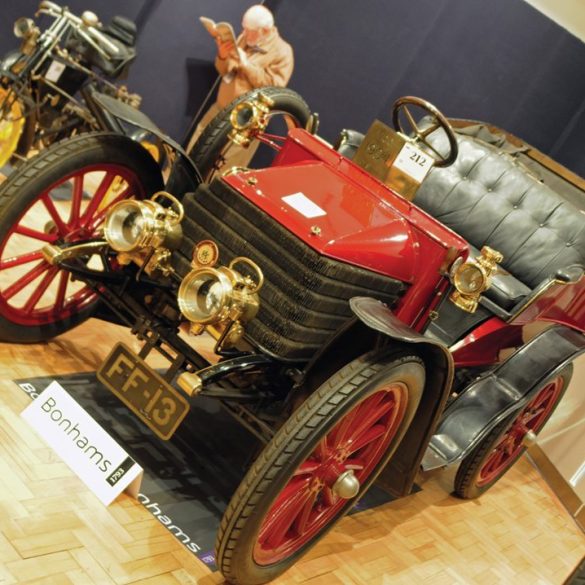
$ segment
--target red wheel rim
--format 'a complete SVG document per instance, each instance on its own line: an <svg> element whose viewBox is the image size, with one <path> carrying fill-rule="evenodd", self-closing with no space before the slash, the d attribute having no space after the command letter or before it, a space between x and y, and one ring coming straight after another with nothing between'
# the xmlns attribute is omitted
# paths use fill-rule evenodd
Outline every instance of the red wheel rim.
<svg viewBox="0 0 585 585"><path fill-rule="evenodd" d="M564 386L564 380L561 376L546 384L542 389L524 408L513 421L494 449L489 453L478 475L476 486L481 487L494 481L502 475L515 461L524 450L523 438L530 431L536 433L542 428L558 401Z"/></svg>
<svg viewBox="0 0 585 585"><path fill-rule="evenodd" d="M0 314L11 322L27 326L35 326L53 323L67 318L91 305L96 299L96 294L88 287L79 282L72 282L69 273L49 264L42 256L41 249L46 244L74 243L95 237L105 217L106 210L119 200L130 198L144 198L145 194L142 184L136 174L126 167L115 164L97 164L84 167L64 177L39 194L3 237L0 246Z"/></svg>
<svg viewBox="0 0 585 585"><path fill-rule="evenodd" d="M353 470L361 485L367 480L387 451L400 426L407 404L407 387L400 382L382 387L352 408L321 440L316 448L297 468L277 497L263 521L253 553L255 562L260 565L269 565L288 557L299 550L335 518L348 501L335 494L332 487L338 477L347 470Z"/></svg>

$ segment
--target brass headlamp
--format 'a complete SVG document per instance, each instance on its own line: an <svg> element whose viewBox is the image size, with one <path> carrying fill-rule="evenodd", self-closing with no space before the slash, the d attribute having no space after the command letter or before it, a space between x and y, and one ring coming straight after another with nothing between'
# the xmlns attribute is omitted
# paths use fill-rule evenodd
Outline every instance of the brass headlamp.
<svg viewBox="0 0 585 585"><path fill-rule="evenodd" d="M461 309L471 313L475 312L477 308L481 294L491 286L491 276L497 272L498 264L502 261L503 257L501 253L486 246L481 249L481 254L476 258L467 260L466 262L456 261L451 270L451 279L455 289L450 296L450 300Z"/></svg>
<svg viewBox="0 0 585 585"><path fill-rule="evenodd" d="M256 316L259 308L258 292L263 285L264 277L260 268L250 259L243 257L234 258L227 266L214 267L218 255L216 245L210 241L204 241L197 246L194 253L193 270L183 279L178 292L178 304L183 315L192 323L191 332L197 335L207 329L218 341L218 348L233 346L243 335L243 324ZM237 264L247 265L256 275L256 280L234 269Z"/></svg>
<svg viewBox="0 0 585 585"><path fill-rule="evenodd" d="M229 135L229 139L236 144L243 147L248 147L253 139L254 134L265 130L268 124L270 111L274 106L274 101L261 92L259 92L254 99L244 101L235 106L230 115L230 122L233 128Z"/></svg>
<svg viewBox="0 0 585 585"><path fill-rule="evenodd" d="M19 17L14 23L13 27L13 31L14 35L18 38L25 39L31 35L34 31L36 27L34 22L31 18L23 17Z"/></svg>
<svg viewBox="0 0 585 585"><path fill-rule="evenodd" d="M117 252L135 253L147 248L154 248L177 249L181 241L182 233L180 223L184 215L183 206L175 197L168 193L161 191L153 195L151 199L146 201L130 200L121 201L116 204L108 211L105 222L104 235L109 245ZM166 199L171 202L172 206L166 207L156 201Z"/></svg>

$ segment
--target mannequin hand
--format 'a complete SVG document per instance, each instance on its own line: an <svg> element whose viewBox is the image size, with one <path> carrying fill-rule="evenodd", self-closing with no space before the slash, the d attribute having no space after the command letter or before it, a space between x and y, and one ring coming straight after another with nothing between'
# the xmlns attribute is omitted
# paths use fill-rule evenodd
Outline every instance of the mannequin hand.
<svg viewBox="0 0 585 585"><path fill-rule="evenodd" d="M236 48L233 42L229 41L223 42L216 36L216 41L218 49L218 55L220 59L226 59L230 54L234 52L235 48Z"/></svg>

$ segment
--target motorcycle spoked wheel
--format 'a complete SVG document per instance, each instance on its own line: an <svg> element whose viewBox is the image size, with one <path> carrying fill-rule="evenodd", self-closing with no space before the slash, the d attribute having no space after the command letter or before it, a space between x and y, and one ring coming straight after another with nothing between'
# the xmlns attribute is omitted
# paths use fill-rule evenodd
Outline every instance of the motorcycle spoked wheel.
<svg viewBox="0 0 585 585"><path fill-rule="evenodd" d="M387 351L367 354L351 362L319 387L290 417L260 454L230 501L221 523L216 543L217 565L229 582L255 585L270 581L289 568L350 510L389 461L412 419L421 398L425 380L425 367L418 356L393 353ZM355 496L340 494L340 477L351 469L359 482L359 493Z"/></svg>
<svg viewBox="0 0 585 585"><path fill-rule="evenodd" d="M230 115L234 107L244 101L253 98L259 91L274 101L274 106L268 116L272 119L282 118L287 129L295 127L305 127L309 121L311 114L309 107L302 97L296 92L287 88L265 87L244 94L226 106L206 127L190 152L190 156L202 175L204 181L209 182L215 177L220 175L231 167L226 161L236 151L241 151L245 148L233 144L229 137L233 128L230 121ZM262 133L259 137L271 140L277 149L285 136L277 136Z"/></svg>
<svg viewBox="0 0 585 585"><path fill-rule="evenodd" d="M17 168L0 187L0 341L26 343L44 341L64 332L90 317L95 309L98 300L96 294L81 281L73 282L69 272L49 264L40 251L45 244L73 243L94 237L104 220L107 209L117 201L128 198L144 199L163 188L163 181L158 167L150 155L136 143L124 136L112 134L88 134L53 145Z"/></svg>
<svg viewBox="0 0 585 585"><path fill-rule="evenodd" d="M569 365L552 379L544 382L526 406L497 425L475 449L461 462L456 475L453 494L464 499L473 499L478 497L499 481L525 451L524 438L530 430L536 435L544 426L556 408L565 392L572 376L573 366Z"/></svg>
<svg viewBox="0 0 585 585"><path fill-rule="evenodd" d="M16 150L22 135L25 122L23 115L23 104L19 99L15 99L9 104L4 104L8 100L12 100L13 93L10 89L0 86L0 168L9 162Z"/></svg>

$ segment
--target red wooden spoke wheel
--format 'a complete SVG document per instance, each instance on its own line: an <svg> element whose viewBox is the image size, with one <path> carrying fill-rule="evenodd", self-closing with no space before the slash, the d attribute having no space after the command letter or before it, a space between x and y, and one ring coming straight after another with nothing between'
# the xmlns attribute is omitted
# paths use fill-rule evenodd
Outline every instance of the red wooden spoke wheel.
<svg viewBox="0 0 585 585"><path fill-rule="evenodd" d="M424 367L418 357L373 353L352 362L328 380L297 409L260 455L237 490L222 521L217 543L218 565L226 577L236 582L263 583L282 573L303 554L354 505L388 461L412 418L424 386Z"/></svg>
<svg viewBox="0 0 585 585"><path fill-rule="evenodd" d="M481 443L462 461L455 480L455 495L466 498L473 498L480 495L500 479L516 461L526 449L525 439L529 432L537 434L545 424L562 398L572 374L572 367L568 366L554 378L544 383L527 405L518 412L495 427Z"/></svg>
<svg viewBox="0 0 585 585"><path fill-rule="evenodd" d="M70 245L96 237L109 207L123 198L144 198L162 186L159 169L145 151L124 136L87 135L51 147L18 168L0 188L0 339L6 341L41 341L65 331L88 317L96 304L96 294L82 282L73 280L68 272L50 264L43 256L42 249L46 244Z"/></svg>

